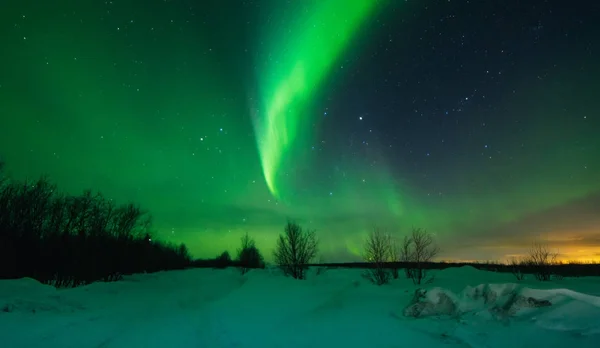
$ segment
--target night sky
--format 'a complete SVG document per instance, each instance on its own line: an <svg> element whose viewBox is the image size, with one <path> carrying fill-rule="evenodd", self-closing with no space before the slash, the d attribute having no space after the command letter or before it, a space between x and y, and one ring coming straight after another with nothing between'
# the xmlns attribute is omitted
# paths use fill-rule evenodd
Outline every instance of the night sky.
<svg viewBox="0 0 600 348"><path fill-rule="evenodd" d="M600 3L589 1L503 1L237 0L67 1L7 0L0 7L0 154L12 178L36 178L46 173L63 191L77 194L90 187L123 204L133 200L152 213L157 237L168 241L186 243L195 257L212 257L226 249L235 252L242 234L248 231L268 258L288 217L318 231L322 261L350 261L359 259L366 234L376 225L402 236L414 226L433 232L442 247L441 260L496 260L523 253L534 239L543 240L568 259L600 259Z"/></svg>

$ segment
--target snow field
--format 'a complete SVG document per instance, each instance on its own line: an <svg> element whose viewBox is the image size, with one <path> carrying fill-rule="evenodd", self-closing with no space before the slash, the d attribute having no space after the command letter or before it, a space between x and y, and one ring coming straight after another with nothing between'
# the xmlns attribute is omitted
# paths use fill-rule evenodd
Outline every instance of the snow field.
<svg viewBox="0 0 600 348"><path fill-rule="evenodd" d="M600 334L600 278L565 279L554 282L523 281L517 284L513 275L475 270L471 266L432 272L436 280L419 288L403 277L388 285L376 286L363 277L361 269L310 269L307 280L300 281L285 277L276 269L254 270L244 276L234 269L194 269L127 276L122 282L98 283L72 289L57 289L30 279L0 280L0 347L244 347L442 347L579 347L596 347Z"/></svg>

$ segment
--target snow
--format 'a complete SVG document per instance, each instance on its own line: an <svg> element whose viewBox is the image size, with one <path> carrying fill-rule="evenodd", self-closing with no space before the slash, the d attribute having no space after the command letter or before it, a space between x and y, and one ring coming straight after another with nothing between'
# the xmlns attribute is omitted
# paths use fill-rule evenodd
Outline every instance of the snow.
<svg viewBox="0 0 600 348"><path fill-rule="evenodd" d="M364 269L311 269L305 282L286 278L276 269L254 270L243 276L234 269L194 269L127 276L122 282L98 283L72 289L57 289L28 278L0 281L0 347L240 347L287 347L532 347L597 347L600 329L600 278L579 278L542 282L527 279L517 284L512 275L477 270L471 266L432 272L434 280L421 288L402 278L383 286L375 286L362 276Z"/></svg>

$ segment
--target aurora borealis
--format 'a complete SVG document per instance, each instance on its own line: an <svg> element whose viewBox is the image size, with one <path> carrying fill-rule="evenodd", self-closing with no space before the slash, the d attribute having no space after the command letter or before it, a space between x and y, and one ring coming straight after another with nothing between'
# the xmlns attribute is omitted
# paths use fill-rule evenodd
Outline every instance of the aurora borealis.
<svg viewBox="0 0 600 348"><path fill-rule="evenodd" d="M331 0L325 1L305 2L290 16L276 14L277 21L264 32L284 33L273 39L271 56L268 60L266 70L258 73L258 80L275 81L271 83L264 82L266 94L263 115L257 110L258 117L256 136L265 180L270 191L276 199L280 199L281 194L277 181L276 174L282 171L283 156L294 146L298 133L302 133L302 126L310 123L310 113L305 112L306 106L324 78L344 48L351 40L356 29L368 16L370 11L376 5L376 1L359 1Z"/></svg>
<svg viewBox="0 0 600 348"><path fill-rule="evenodd" d="M573 7L558 1L505 2L421 1L318 0L266 1L58 1L50 3L13 0L0 11L2 46L0 73L0 155L12 177L23 179L47 174L63 191L78 193L90 187L119 202L135 201L152 213L157 236L166 240L186 243L196 257L211 257L226 249L234 251L242 234L249 231L267 256L288 217L317 230L324 261L358 260L365 235L376 225L403 235L414 225L435 232L442 248L441 259L499 259L523 252L533 239L544 239L567 259L593 259L600 255L600 100L598 96L600 36L591 8Z"/></svg>

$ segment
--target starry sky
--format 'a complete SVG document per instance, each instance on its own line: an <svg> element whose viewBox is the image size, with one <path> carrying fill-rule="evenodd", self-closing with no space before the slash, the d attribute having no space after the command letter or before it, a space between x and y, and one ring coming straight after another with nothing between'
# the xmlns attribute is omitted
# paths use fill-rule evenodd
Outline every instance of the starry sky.
<svg viewBox="0 0 600 348"><path fill-rule="evenodd" d="M376 226L401 236L415 226L433 232L442 248L442 260L496 260L524 253L533 240L543 240L567 259L600 259L600 69L600 31L594 17L600 5L589 1L576 6L559 0L533 1L237 0L168 0L58 1L8 0L0 12L0 154L11 177L22 179L47 175L64 191L77 194L90 187L120 202L135 201L152 213L158 238L187 245L195 257L212 257L227 249L234 253L242 234L249 232L268 259L277 237L288 217L318 231L321 261L358 261L366 234Z"/></svg>

